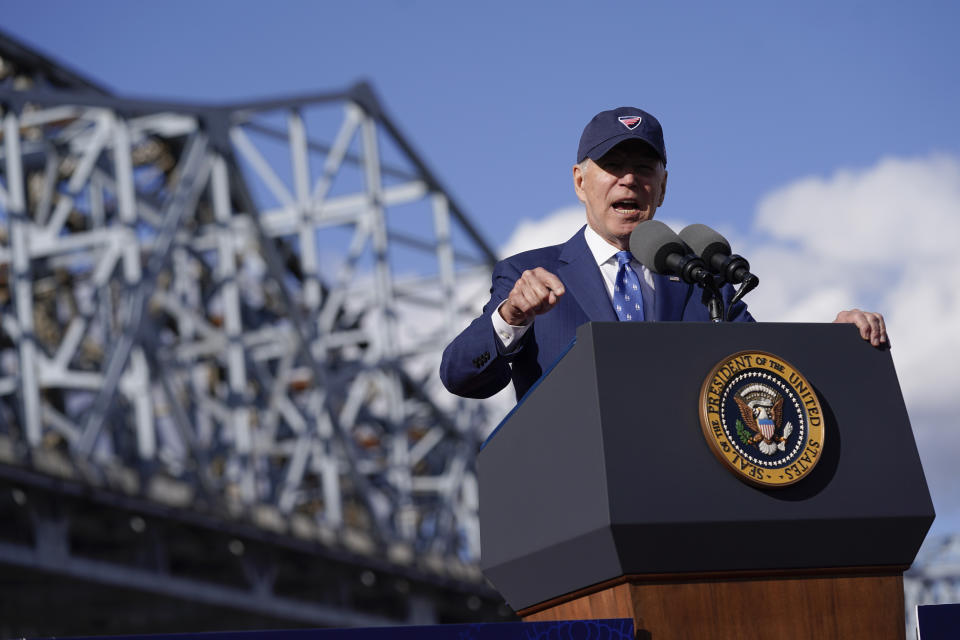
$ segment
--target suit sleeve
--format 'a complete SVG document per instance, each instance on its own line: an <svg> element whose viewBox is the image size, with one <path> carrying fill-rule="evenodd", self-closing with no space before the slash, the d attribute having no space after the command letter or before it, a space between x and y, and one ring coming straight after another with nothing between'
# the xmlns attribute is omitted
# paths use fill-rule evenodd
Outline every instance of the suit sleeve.
<svg viewBox="0 0 960 640"><path fill-rule="evenodd" d="M483 308L483 312L446 347L443 354L440 369L441 380L446 388L454 394L471 398L487 398L497 393L511 382L510 360L523 350L523 345L531 332L521 337L519 345L506 354L502 343L496 334L490 316L498 306L509 294L520 274L516 266L506 261L501 261L494 267L490 299Z"/></svg>

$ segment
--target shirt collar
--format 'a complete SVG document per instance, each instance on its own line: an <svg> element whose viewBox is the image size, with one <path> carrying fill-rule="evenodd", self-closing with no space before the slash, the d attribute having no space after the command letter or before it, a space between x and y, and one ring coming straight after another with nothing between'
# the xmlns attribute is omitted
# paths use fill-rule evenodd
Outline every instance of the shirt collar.
<svg viewBox="0 0 960 640"><path fill-rule="evenodd" d="M601 265L613 259L620 249L611 245L607 242L595 231L587 224L584 235L587 244L597 264Z"/></svg>

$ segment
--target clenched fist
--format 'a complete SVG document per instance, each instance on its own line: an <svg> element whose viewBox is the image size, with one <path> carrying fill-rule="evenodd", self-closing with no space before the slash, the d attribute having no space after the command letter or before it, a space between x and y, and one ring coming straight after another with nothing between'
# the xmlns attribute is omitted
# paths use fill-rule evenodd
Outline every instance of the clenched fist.
<svg viewBox="0 0 960 640"><path fill-rule="evenodd" d="M558 277L541 267L530 270L524 271L515 283L506 300L499 308L500 315L508 324L516 326L528 324L537 315L545 313L553 308L565 291L563 284Z"/></svg>

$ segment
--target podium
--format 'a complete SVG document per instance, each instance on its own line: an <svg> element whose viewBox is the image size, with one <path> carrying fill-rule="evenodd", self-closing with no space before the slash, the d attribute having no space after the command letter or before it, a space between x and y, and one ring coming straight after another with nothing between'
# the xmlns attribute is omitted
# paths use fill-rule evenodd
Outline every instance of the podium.
<svg viewBox="0 0 960 640"><path fill-rule="evenodd" d="M640 638L820 637L904 638L903 572L911 564L935 515L889 350L875 348L861 339L854 325L766 323L589 323L578 328L576 343L503 421L478 454L482 572L526 621L632 617ZM724 359L743 350L773 353L803 373L818 396L823 416L823 453L807 476L788 486L771 488L748 485L713 454L699 420L700 391L712 369Z"/></svg>

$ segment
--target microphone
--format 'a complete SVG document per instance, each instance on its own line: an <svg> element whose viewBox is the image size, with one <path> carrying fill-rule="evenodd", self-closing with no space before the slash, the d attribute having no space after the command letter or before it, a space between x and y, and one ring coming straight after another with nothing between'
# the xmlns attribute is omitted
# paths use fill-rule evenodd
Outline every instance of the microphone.
<svg viewBox="0 0 960 640"><path fill-rule="evenodd" d="M679 233L679 237L698 255L712 272L721 275L727 283L737 284L747 281L758 283L759 279L749 271L750 266L747 260L741 256L732 253L729 242L720 234L704 224L690 224Z"/></svg>
<svg viewBox="0 0 960 640"><path fill-rule="evenodd" d="M681 238L665 224L656 220L647 220L637 225L631 233L629 244L631 253L642 264L652 271L659 274L674 274L679 276L686 282L692 284L696 283L712 289L714 287L713 278L705 262L690 251Z"/></svg>

